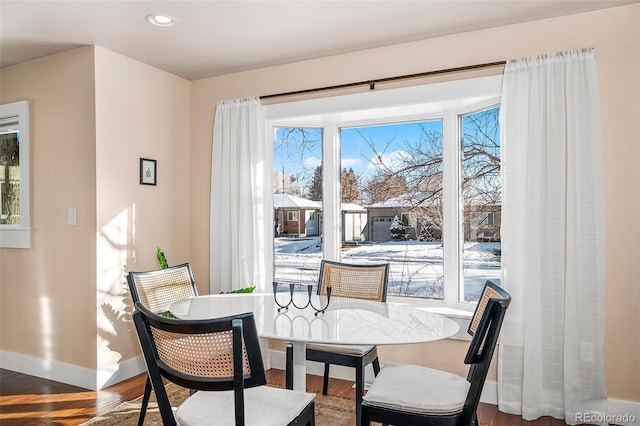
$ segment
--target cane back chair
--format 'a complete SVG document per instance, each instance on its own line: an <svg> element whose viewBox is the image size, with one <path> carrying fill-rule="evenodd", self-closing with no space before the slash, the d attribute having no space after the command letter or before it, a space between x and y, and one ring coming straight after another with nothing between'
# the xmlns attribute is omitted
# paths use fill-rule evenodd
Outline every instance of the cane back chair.
<svg viewBox="0 0 640 426"><path fill-rule="evenodd" d="M191 268L189 263L182 264L163 269L140 272L129 272L127 279L133 302L139 302L149 310L156 313L162 313L168 311L170 305L175 302L187 298L198 296ZM143 425L152 388L151 380L147 377L138 423L138 426Z"/></svg>
<svg viewBox="0 0 640 426"><path fill-rule="evenodd" d="M140 302L136 302L133 318L156 397L164 426L180 425L185 426L206 424L248 426L314 425L314 394L266 386L266 378L253 312L221 318L202 320L179 320L158 315L146 309ZM196 390L174 412L167 395L163 378L182 387Z"/></svg>
<svg viewBox="0 0 640 426"><path fill-rule="evenodd" d="M486 281L467 332L473 336L464 360L470 367L466 378L442 371L424 367L394 363L386 363L379 374L374 380L362 403L362 416L360 425L369 425L371 421L396 425L478 425L476 410L495 348L504 317L511 300L510 295L503 289L491 281Z"/></svg>
<svg viewBox="0 0 640 426"><path fill-rule="evenodd" d="M320 270L318 289L318 295L327 295L327 287L331 287L331 296L351 298L374 301L386 302L389 268L389 264L351 264L322 260ZM309 342L306 346L306 360L324 363L323 386L323 395L327 395L330 365L332 364L355 368L356 406L356 421L360 420L360 410L364 388L365 369L368 364L372 364L375 376L381 370L375 345L364 345L313 344ZM287 373L286 382L288 387L292 386L293 379L292 374L292 345L288 344L286 348Z"/></svg>

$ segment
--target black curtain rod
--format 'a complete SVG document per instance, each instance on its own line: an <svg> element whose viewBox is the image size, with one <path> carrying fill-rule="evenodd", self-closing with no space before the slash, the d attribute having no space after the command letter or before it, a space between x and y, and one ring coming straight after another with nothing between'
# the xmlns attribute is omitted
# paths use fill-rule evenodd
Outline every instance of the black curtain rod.
<svg viewBox="0 0 640 426"><path fill-rule="evenodd" d="M369 86L370 90L375 90L375 84L401 80L431 76L440 74L444 74L490 67L506 65L506 61L498 61L489 63L466 66L446 69L425 72L398 76L342 84L317 88L294 91L274 94L260 96L260 99L265 99L310 93L347 88L365 85Z"/></svg>

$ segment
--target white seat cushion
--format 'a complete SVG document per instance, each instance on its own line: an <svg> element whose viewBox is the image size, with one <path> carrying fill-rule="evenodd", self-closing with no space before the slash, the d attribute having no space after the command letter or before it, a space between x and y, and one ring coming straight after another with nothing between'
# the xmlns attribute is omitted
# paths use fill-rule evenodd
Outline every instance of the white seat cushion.
<svg viewBox="0 0 640 426"><path fill-rule="evenodd" d="M374 349L374 346L369 345L365 346L361 345L348 345L326 344L307 344L306 347L308 349L318 350L348 355L362 356Z"/></svg>
<svg viewBox="0 0 640 426"><path fill-rule="evenodd" d="M315 394L294 391L266 386L260 386L244 390L245 413L245 424L260 426L281 426L289 423L302 412L309 402L315 398ZM175 414L176 422L181 426L210 424L221 425L235 425L234 398L233 391L197 391L179 406Z"/></svg>
<svg viewBox="0 0 640 426"><path fill-rule="evenodd" d="M390 363L386 363L374 381L364 398L370 405L399 410L419 414L431 414L442 415L458 413L462 411L470 385L465 378L446 372L419 366Z"/></svg>

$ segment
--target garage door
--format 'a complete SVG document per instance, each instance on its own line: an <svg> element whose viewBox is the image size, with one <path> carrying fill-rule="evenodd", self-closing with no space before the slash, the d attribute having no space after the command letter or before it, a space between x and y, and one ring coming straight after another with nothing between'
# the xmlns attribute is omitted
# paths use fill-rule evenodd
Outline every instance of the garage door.
<svg viewBox="0 0 640 426"><path fill-rule="evenodd" d="M374 241L391 241L390 227L394 217L376 217L372 219L372 228L373 232L372 239Z"/></svg>

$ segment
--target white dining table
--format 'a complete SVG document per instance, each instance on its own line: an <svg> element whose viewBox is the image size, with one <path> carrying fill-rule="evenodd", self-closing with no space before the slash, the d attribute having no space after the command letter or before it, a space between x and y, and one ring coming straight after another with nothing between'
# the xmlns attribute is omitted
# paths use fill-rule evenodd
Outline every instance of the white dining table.
<svg viewBox="0 0 640 426"><path fill-rule="evenodd" d="M290 305L288 309L279 311L273 294L262 293L252 294L226 294L198 296L173 303L168 310L176 317L182 319L208 319L230 316L253 311L259 337L293 342L293 389L306 391L306 343L315 343L367 345L390 345L423 343L447 338L456 334L460 328L456 322L442 315L413 307L405 303L363 301L357 299L332 297L325 312L317 314L311 306L299 309ZM305 292L294 292L294 299L297 306L304 306L310 298ZM311 303L318 308L326 305L326 297L313 294ZM277 293L279 305L285 305L290 298L289 292Z"/></svg>

